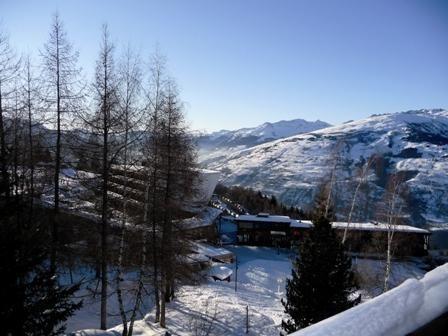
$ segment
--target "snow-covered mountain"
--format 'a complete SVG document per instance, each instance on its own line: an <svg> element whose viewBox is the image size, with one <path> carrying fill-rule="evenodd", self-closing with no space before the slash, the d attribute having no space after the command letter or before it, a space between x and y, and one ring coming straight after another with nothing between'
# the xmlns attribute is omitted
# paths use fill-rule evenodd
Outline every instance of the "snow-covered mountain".
<svg viewBox="0 0 448 336"><path fill-rule="evenodd" d="M439 109L411 111L373 116L368 118L289 137L241 150L207 162L206 167L222 171L222 183L229 185L241 185L258 189L277 196L286 203L305 207L310 205L320 184L327 179L337 162L335 190L339 200L337 209L340 214L347 214L346 209L356 186L356 176L364 162L373 155L381 158L370 171L368 182L361 194L356 216L361 219L368 219L374 217L375 207L383 196L387 178L392 173L400 172L408 191L408 210L413 224L422 225L428 222L439 223L448 223L448 111Z"/></svg>
<svg viewBox="0 0 448 336"><path fill-rule="evenodd" d="M197 137L198 145L200 153L200 161L207 162L221 157L222 158L240 150L245 149L274 140L285 138L290 136L318 130L330 126L330 124L319 120L310 122L302 119L293 119L295 120L283 121L272 123L267 122L256 127L239 129L231 131L227 130L223 130L207 134L203 134Z"/></svg>

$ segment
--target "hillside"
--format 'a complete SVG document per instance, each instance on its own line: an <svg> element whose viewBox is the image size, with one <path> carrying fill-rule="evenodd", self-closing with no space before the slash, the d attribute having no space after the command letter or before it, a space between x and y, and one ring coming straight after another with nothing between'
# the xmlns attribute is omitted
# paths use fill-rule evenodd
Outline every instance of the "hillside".
<svg viewBox="0 0 448 336"><path fill-rule="evenodd" d="M361 165L373 155L381 158L369 173L368 184L363 190L355 216L358 219L370 219L375 217L376 206L383 196L388 176L399 171L406 181L408 209L411 224L420 225L429 222L440 225L448 221L448 111L439 109L411 111L372 116L365 119L281 139L238 151L206 163L207 168L220 170L222 174L222 182L227 185L240 185L255 188L276 196L283 202L305 208L310 205L316 193L316 188L329 177L337 161L335 190L338 196L337 213L340 217L346 216L348 203L356 186L355 178Z"/></svg>
<svg viewBox="0 0 448 336"><path fill-rule="evenodd" d="M197 137L198 146L200 151L200 158L202 162L212 161L218 158L222 158L235 152L275 140L284 138L295 135L313 131L331 126L329 124L320 120L314 121L307 121L302 119L286 120L273 123L266 122L256 127L239 129L231 131L227 130L223 130L207 134L203 134Z"/></svg>

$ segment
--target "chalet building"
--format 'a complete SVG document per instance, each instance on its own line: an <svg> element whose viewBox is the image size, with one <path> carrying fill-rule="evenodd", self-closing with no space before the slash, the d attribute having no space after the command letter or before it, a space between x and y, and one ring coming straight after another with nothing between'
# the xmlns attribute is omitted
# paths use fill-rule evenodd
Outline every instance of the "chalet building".
<svg viewBox="0 0 448 336"><path fill-rule="evenodd" d="M366 255L375 255L386 250L387 246L387 235L389 230L393 231L393 239L392 246L394 256L422 256L427 255L429 247L429 238L431 233L427 230L407 225L397 225L390 227L384 223L375 223L370 222L366 223L350 223L347 232L346 244L348 251L355 253L362 253ZM338 236L342 239L344 231L347 227L347 222L336 222L331 225L337 232Z"/></svg>
<svg viewBox="0 0 448 336"><path fill-rule="evenodd" d="M407 225L395 225L390 227L384 223L373 222L359 223L350 223L347 227L347 222L333 222L332 226L336 231L338 236L342 239L345 230L347 229L347 235L345 244L348 251L357 254L361 254L367 256L374 256L382 254L387 248L387 236L389 231L393 232L393 236L392 247L394 256L398 257L411 256L422 256L427 255L429 247L429 238L431 233L427 230ZM309 220L307 223L312 224Z"/></svg>
<svg viewBox="0 0 448 336"><path fill-rule="evenodd" d="M290 247L299 243L313 226L312 221L291 219L287 216L270 215L266 213L261 213L257 215L242 215L238 217L223 216L220 224L218 228L221 237L232 237L232 225L235 232L233 243L250 245ZM342 239L345 229L347 229L346 245L349 252L367 255L377 255L384 252L387 241L387 234L390 228L385 223L351 223L347 226L347 222L333 222L332 227ZM393 247L395 256L421 256L426 255L429 247L429 237L431 233L427 230L405 225L397 225L392 228L394 232Z"/></svg>
<svg viewBox="0 0 448 336"><path fill-rule="evenodd" d="M305 224L286 216L270 215L266 213L260 213L257 215L241 215L233 219L236 225L237 233L237 243L250 245L273 246L288 247L291 243L292 228L294 225L295 231L311 228L310 224ZM293 233L296 235L299 233Z"/></svg>

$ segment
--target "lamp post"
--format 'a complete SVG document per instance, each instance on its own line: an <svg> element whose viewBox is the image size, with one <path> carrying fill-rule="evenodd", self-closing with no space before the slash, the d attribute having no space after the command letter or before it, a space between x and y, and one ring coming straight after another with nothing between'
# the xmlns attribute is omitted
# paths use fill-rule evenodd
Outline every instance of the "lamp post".
<svg viewBox="0 0 448 336"><path fill-rule="evenodd" d="M281 293L280 291L280 287L283 281L281 278L278 278L277 281L278 287L277 294L280 295Z"/></svg>
<svg viewBox="0 0 448 336"><path fill-rule="evenodd" d="M237 283L238 279L237 281L238 269L238 263L237 256L235 256L235 292L237 292Z"/></svg>

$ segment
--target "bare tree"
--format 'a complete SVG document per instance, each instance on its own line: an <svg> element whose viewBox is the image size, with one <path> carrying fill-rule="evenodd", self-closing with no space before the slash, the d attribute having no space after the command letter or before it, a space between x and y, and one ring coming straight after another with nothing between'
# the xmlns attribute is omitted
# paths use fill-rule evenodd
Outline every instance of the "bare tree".
<svg viewBox="0 0 448 336"><path fill-rule="evenodd" d="M179 100L176 86L172 82L167 85L166 101L161 115L162 137L160 146L163 153L162 168L162 182L163 198L161 238L161 302L160 325L166 327L165 315L166 303L174 297L174 282L177 269L178 256L182 241L179 235L182 231L176 224L175 220L181 216L182 207L195 191L195 183L199 177L196 168L196 155L195 148L187 129L185 122L182 104Z"/></svg>
<svg viewBox="0 0 448 336"><path fill-rule="evenodd" d="M332 163L333 165L330 175L330 178L328 182L324 187L326 190L325 213L325 217L328 217L330 208L334 204L335 192L335 188L337 181L337 175L340 168L341 163L342 159L342 155L341 151L344 144L344 140L342 139L337 142L331 152L329 158L329 163Z"/></svg>
<svg viewBox="0 0 448 336"><path fill-rule="evenodd" d="M12 181L13 190L12 190L14 197L16 197L24 192L24 187L23 183L24 176L22 166L24 161L23 158L25 149L24 146L24 135L22 121L23 110L21 105L18 80L16 79L14 83L13 96L13 101L11 115L11 140L12 162L12 167L11 171L12 175L11 183Z"/></svg>
<svg viewBox="0 0 448 336"><path fill-rule="evenodd" d="M38 109L39 109L40 96L38 81L36 77L34 76L30 56L28 55L25 61L23 91L23 95L24 107L26 114L28 126L28 151L29 187L31 217L33 211L35 192L35 150L34 146L35 138L34 131Z"/></svg>
<svg viewBox="0 0 448 336"><path fill-rule="evenodd" d="M161 120L162 109L165 103L166 87L165 62L163 58L160 54L156 53L152 57L150 69L150 74L149 87L147 91L147 97L149 113L148 124L147 128L148 134L144 147L145 167L148 177L145 195L144 223L146 223L151 232L151 249L153 273L153 284L156 308L155 315L155 322L160 322L159 269L158 253L160 244L158 234L161 219L159 210L163 205L161 204L162 196L160 191L161 169L162 151L160 147L161 143Z"/></svg>
<svg viewBox="0 0 448 336"><path fill-rule="evenodd" d="M12 95L14 91L14 80L17 76L20 66L20 62L17 58L9 43L9 38L4 32L0 31L0 167L1 173L0 190L0 194L4 193L7 199L10 197L10 188L8 166L8 153L6 139L6 131L5 118L7 110L7 101L12 99Z"/></svg>
<svg viewBox="0 0 448 336"><path fill-rule="evenodd" d="M111 42L107 26L103 26L102 42L99 59L97 63L95 78L95 85L97 100L100 126L103 140L102 147L102 193L101 216L101 329L105 330L107 326L107 305L108 271L107 267L108 263L108 201L109 179L111 159L110 158L110 144L109 136L112 128L117 121L114 117L114 112L117 104L116 89L116 84L114 76L114 66L113 53L114 47Z"/></svg>
<svg viewBox="0 0 448 336"><path fill-rule="evenodd" d="M136 140L140 140L140 136L136 135L138 132L138 126L142 121L144 115L140 97L141 87L141 79L142 75L139 56L133 53L129 45L120 61L118 72L118 104L124 125L124 134L122 156L123 189L122 194L123 199L121 213L121 230L120 245L118 253L118 260L116 282L116 288L119 308L123 326L122 336L131 336L136 315L142 301L142 296L144 269L146 266L146 232L143 233L142 256L142 262L140 266L140 276L134 306L129 322L129 330L127 316L123 302L123 295L121 285L123 278L123 260L125 245L125 237L128 223L129 223L127 210L128 198L128 178L129 166L135 164L134 158L130 156L130 144ZM129 139L132 131L133 139Z"/></svg>
<svg viewBox="0 0 448 336"><path fill-rule="evenodd" d="M369 158L364 164L361 169L359 173L358 179L354 193L352 199L348 217L346 226L344 230L342 242L344 244L346 240L347 236L348 229L352 219L353 214L357 200L358 193L362 185L367 182L367 179L369 171L374 161L374 159L373 158Z"/></svg>
<svg viewBox="0 0 448 336"><path fill-rule="evenodd" d="M55 217L52 222L52 234L53 246L51 256L51 268L55 272L56 264L56 247L58 239L57 214L59 213L60 201L60 192L59 181L62 159L62 139L61 141L64 118L67 122L83 101L83 90L79 78L81 70L77 67L78 53L74 51L72 45L67 38L62 22L58 14L54 14L49 39L42 50L41 55L43 62L45 89L45 98L52 115L51 119L55 122L56 134L56 138L54 164L54 211Z"/></svg>
<svg viewBox="0 0 448 336"><path fill-rule="evenodd" d="M118 107L117 76L114 61L114 46L110 39L109 28L105 24L102 29L101 42L99 55L96 65L94 80L92 86L93 102L92 113L80 116L90 132L86 145L91 156L100 155L99 165L92 167L93 171L99 179L99 185L93 185L99 216L99 269L101 284L101 299L100 328L105 330L107 326L108 271L109 253L108 239L109 235L109 222L111 215L110 198L109 200L110 185L111 165L117 158L123 145L119 140L117 135L121 134L123 127L120 111Z"/></svg>
<svg viewBox="0 0 448 336"><path fill-rule="evenodd" d="M399 219L403 216L402 212L404 203L400 195L403 193L403 180L399 175L395 174L390 176L385 195L384 213L382 215L385 220L385 224L387 225L386 252L384 283L383 289L385 293L389 288L389 282L392 269L393 246L394 238Z"/></svg>

